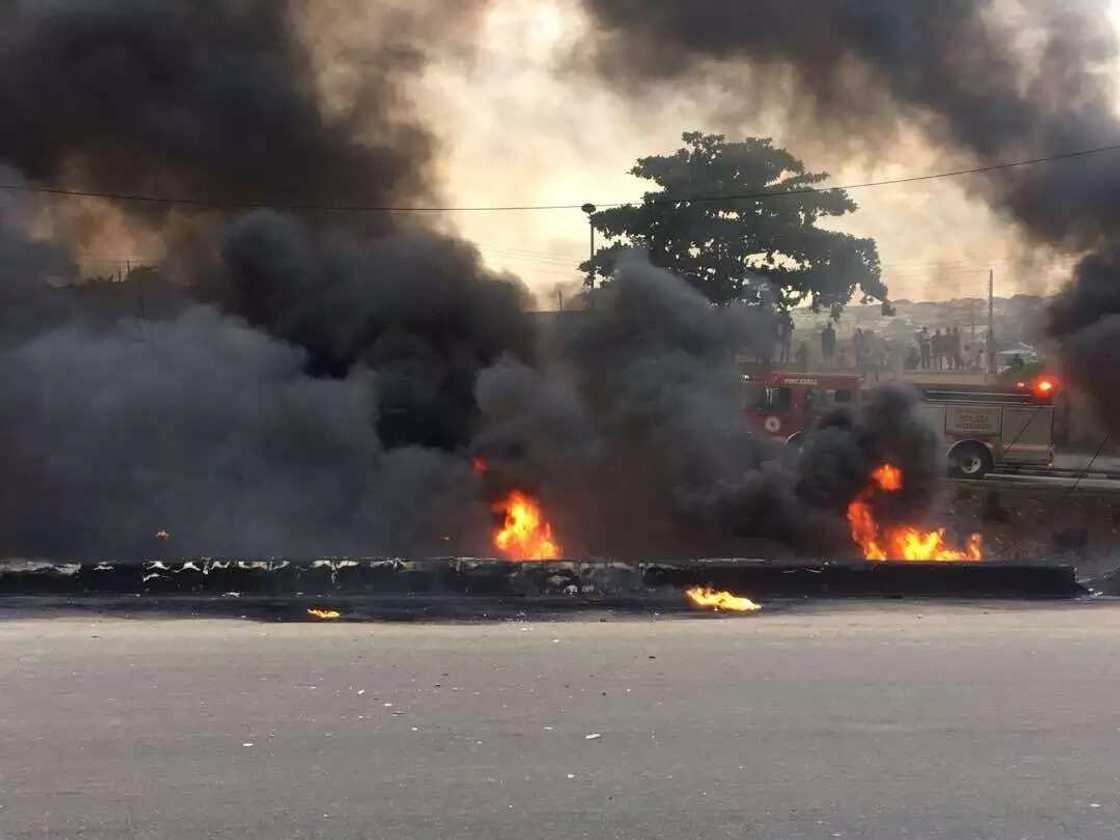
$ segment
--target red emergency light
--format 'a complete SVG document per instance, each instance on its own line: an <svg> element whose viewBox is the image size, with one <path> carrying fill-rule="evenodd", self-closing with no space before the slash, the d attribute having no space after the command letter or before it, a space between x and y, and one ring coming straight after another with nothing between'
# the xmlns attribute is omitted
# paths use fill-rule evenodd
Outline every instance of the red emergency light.
<svg viewBox="0 0 1120 840"><path fill-rule="evenodd" d="M1058 386L1057 380L1050 376L1042 376L1030 383L1030 389L1036 397L1053 397L1057 390ZM1025 390L1029 387L1027 382L1020 380L1015 383L1016 390Z"/></svg>
<svg viewBox="0 0 1120 840"><path fill-rule="evenodd" d="M1052 396L1055 392L1057 388L1057 381L1050 377L1040 377L1034 384L1033 389L1038 396Z"/></svg>

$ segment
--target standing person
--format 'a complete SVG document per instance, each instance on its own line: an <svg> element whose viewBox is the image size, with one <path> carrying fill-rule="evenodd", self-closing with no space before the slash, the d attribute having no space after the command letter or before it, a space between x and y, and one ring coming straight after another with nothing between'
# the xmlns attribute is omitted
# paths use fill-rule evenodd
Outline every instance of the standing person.
<svg viewBox="0 0 1120 840"><path fill-rule="evenodd" d="M779 326L780 352L780 361L783 366L790 362L791 356L792 337L794 329L794 324L792 318L788 312L783 312L780 317Z"/></svg>
<svg viewBox="0 0 1120 840"><path fill-rule="evenodd" d="M936 328L934 334L931 339L931 350L933 361L933 369L939 371L942 369L945 350L943 337L940 328Z"/></svg>
<svg viewBox="0 0 1120 840"><path fill-rule="evenodd" d="M920 331L918 337L921 370L929 370L931 363L931 345L930 338L927 327L923 326Z"/></svg>
<svg viewBox="0 0 1120 840"><path fill-rule="evenodd" d="M809 347L807 341L801 341L798 346L796 355L797 369L803 372L808 370Z"/></svg>
<svg viewBox="0 0 1120 840"><path fill-rule="evenodd" d="M905 358L904 367L907 370L917 370L921 365L921 358L919 350L916 346L911 345Z"/></svg>
<svg viewBox="0 0 1120 840"><path fill-rule="evenodd" d="M876 337L874 333L869 330L863 333L865 369L865 376L871 376L875 382L880 381L880 371L885 361L885 344Z"/></svg>
<svg viewBox="0 0 1120 840"><path fill-rule="evenodd" d="M830 320L822 332L821 338L822 354L826 367L831 367L835 353L836 345L836 333Z"/></svg>
<svg viewBox="0 0 1120 840"><path fill-rule="evenodd" d="M963 362L961 338L959 326L954 326L952 334L952 357L954 370L959 370L963 368Z"/></svg>

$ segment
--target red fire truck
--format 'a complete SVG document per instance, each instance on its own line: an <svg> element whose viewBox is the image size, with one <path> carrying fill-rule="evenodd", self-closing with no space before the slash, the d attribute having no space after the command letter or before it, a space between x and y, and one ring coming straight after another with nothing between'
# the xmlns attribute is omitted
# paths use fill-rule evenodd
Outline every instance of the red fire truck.
<svg viewBox="0 0 1120 840"><path fill-rule="evenodd" d="M1008 386L973 384L913 383L924 397L919 410L937 430L945 443L948 472L958 478L979 478L996 469L1049 468L1053 458L1053 401L1058 389L1053 377L1043 376L1032 382ZM771 435L796 445L818 416L837 406L859 402L862 382L857 374L772 371L756 377L744 376L747 387L746 413L754 426Z"/></svg>

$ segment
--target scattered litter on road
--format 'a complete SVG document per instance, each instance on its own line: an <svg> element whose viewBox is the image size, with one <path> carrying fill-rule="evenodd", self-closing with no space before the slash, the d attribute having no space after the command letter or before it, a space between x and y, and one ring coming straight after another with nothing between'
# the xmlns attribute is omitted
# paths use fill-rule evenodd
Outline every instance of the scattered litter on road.
<svg viewBox="0 0 1120 840"><path fill-rule="evenodd" d="M591 733L585 736L585 740L596 740L602 738L601 733Z"/></svg>

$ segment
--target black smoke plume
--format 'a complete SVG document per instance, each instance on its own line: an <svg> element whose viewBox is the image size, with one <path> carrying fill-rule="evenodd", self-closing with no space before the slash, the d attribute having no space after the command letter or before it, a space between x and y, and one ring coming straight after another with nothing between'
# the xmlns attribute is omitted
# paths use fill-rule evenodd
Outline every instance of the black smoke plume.
<svg viewBox="0 0 1120 840"><path fill-rule="evenodd" d="M197 0L122 0L110 3L72 1L0 4L0 157L29 178L87 190L195 198L212 203L383 204L403 194L414 198L425 193L432 144L428 133L405 115L401 84L420 64L420 56L402 45L385 46L383 32L370 32L371 49L362 59L361 85L342 99L328 104L320 94L316 57L300 27L312 5L291 0ZM163 214L161 205L125 204L134 214Z"/></svg>
<svg viewBox="0 0 1120 840"><path fill-rule="evenodd" d="M90 305L101 292L78 289L75 253L108 205L77 205L89 218L76 242L67 226L50 227L52 205L4 205L0 227L0 459L0 553L127 561L166 554L277 555L487 552L494 494L514 486L538 493L569 552L642 557L769 549L812 554L847 546L843 508L878 458L889 457L921 475L931 450L920 432L911 433L912 401L901 395L883 395L873 411L835 417L803 459L748 434L734 358L771 331L758 312L713 307L683 282L638 260L627 263L590 310L561 323L547 345L537 342L518 281L485 271L471 245L390 216L221 212L128 202L126 220L177 241L154 279L174 292L159 317ZM209 203L380 203L428 193L432 143L410 114L400 85L420 67L421 53L377 32L359 84L340 100L325 93L304 20L315 4L292 2L75 2L0 5L0 160L31 182L59 182L86 190L201 196ZM492 464L481 478L470 467L472 456Z"/></svg>
<svg viewBox="0 0 1120 840"><path fill-rule="evenodd" d="M461 517L470 517L471 497L457 497L456 475L468 472L444 452L413 447L384 450L372 428L378 413L375 373L356 366L345 379L311 378L304 373L305 354L208 307L194 306L174 320L140 332L123 323L111 331L75 321L29 340L0 357L0 438L4 476L0 524L4 552L60 558L132 560L160 554L153 535L160 529L171 533L168 549L183 554L310 556L325 553L357 554L422 548L438 553L447 530L465 530Z"/></svg>
<svg viewBox="0 0 1120 840"><path fill-rule="evenodd" d="M1116 35L1108 25L1105 0L1024 4L1017 12L988 0L948 0L932 3L891 0L815 0L793 3L771 0L732 4L719 0L583 0L598 30L598 68L614 82L639 90L656 81L676 81L716 60L745 64L744 105L788 102L791 122L869 144L890 139L900 124L921 126L933 142L969 153L980 163L996 163L1120 143L1120 126L1114 114L1112 65L1118 54ZM980 182L988 199L1014 219L1036 242L1089 249L1112 236L1120 216L1116 199L1120 182L1115 155L1102 155L1049 166L1000 171Z"/></svg>
<svg viewBox="0 0 1120 840"><path fill-rule="evenodd" d="M1075 267L1073 280L1055 299L1049 310L1049 332L1061 341L1065 364L1065 378L1071 384L1077 386L1090 396L1107 428L1114 434L1120 433L1120 248L1115 248L1086 257Z"/></svg>
<svg viewBox="0 0 1120 840"><path fill-rule="evenodd" d="M529 362L533 354L533 333L524 312L530 296L517 279L486 274L475 249L461 241L419 229L359 240L336 232L318 233L291 219L264 211L239 220L228 229L222 243L220 264L202 281L204 295L257 326L308 351L308 372L318 376L343 376L358 363L377 371L380 412L378 428L387 445L415 443L449 449L465 445L469 436L476 373L505 354Z"/></svg>
<svg viewBox="0 0 1120 840"><path fill-rule="evenodd" d="M578 550L649 559L726 551L833 555L846 550L845 506L866 484L870 471L888 460L907 471L907 493L896 513L916 517L926 512L932 499L939 453L933 431L916 415L916 394L904 389L882 388L857 410L837 412L811 440L801 459L793 450L747 432L736 355L759 349L750 343L769 335L764 314L746 309L716 308L683 281L635 256L621 263L611 286L597 298L592 309L566 325L542 371L507 362L485 371L479 380L478 397L484 429L475 440L476 452L489 464L496 483L539 489L547 510L557 511L558 533Z"/></svg>
<svg viewBox="0 0 1120 840"><path fill-rule="evenodd" d="M134 0L0 4L0 158L6 182L48 183L88 191L199 198L206 206L143 203L9 204L0 207L0 379L0 449L5 477L0 552L133 560L150 553L277 554L447 552L453 535L459 547L482 550L489 520L468 467L454 452L466 446L475 423L474 387L479 371L501 356L532 361L532 341L519 282L484 271L472 246L383 214L259 213L237 218L236 204L380 204L430 195L431 136L412 116L401 86L422 67L423 55L400 12L363 40L369 47L344 59L360 69L341 90L326 91L323 68L336 58L312 47L311 20L323 6L298 0L188 3ZM100 216L120 207L133 225L165 233L173 252L152 279L175 300L159 317L103 305L117 290L77 285L76 249L89 246ZM58 223L62 206L83 216L78 226ZM160 528L173 535L165 547L152 540Z"/></svg>

